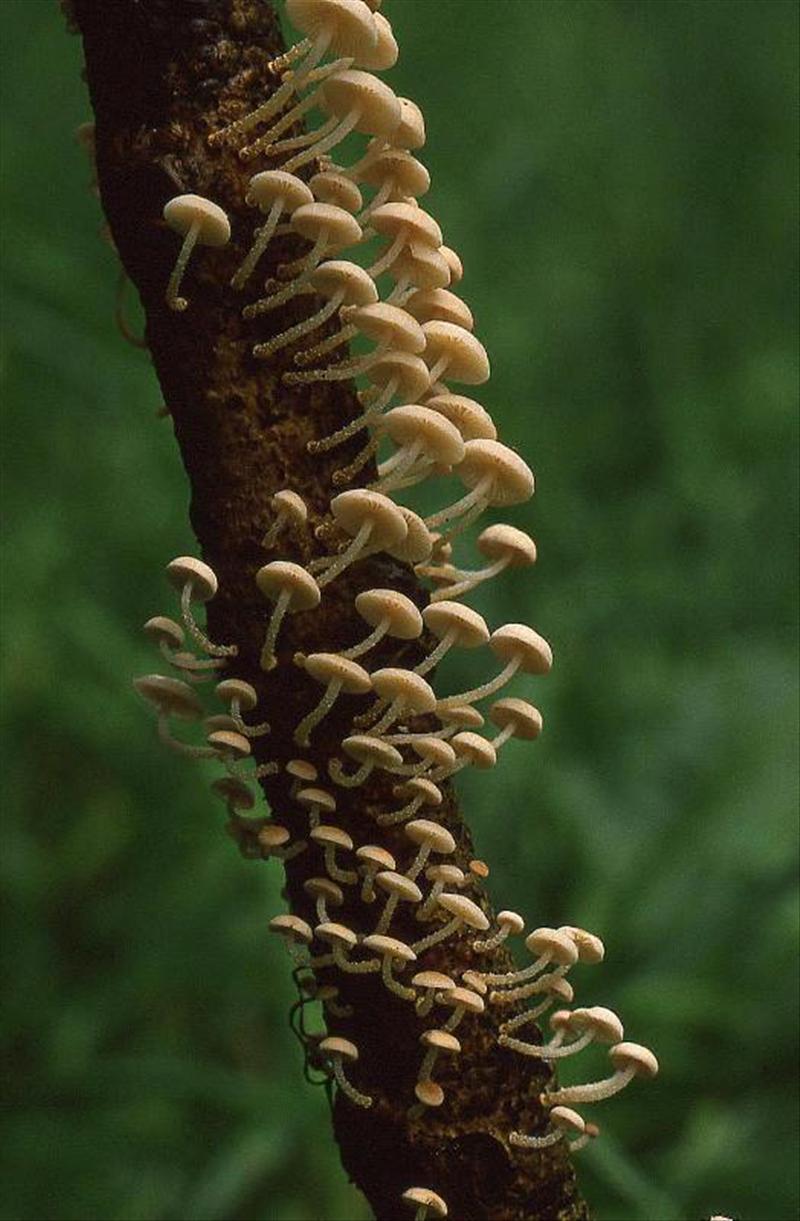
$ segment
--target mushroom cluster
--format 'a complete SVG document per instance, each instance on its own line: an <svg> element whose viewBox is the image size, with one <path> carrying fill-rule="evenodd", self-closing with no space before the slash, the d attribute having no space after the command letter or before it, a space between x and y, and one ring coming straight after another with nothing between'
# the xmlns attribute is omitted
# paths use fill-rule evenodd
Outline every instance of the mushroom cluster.
<svg viewBox="0 0 800 1221"><path fill-rule="evenodd" d="M609 1009L596 1005L574 1008L570 968L601 962L605 951L598 936L575 926L535 928L523 941L532 961L516 970L491 970L492 956L525 931L523 916L505 909L494 918L466 891L489 872L481 861L465 864L443 811L443 786L463 769L491 770L511 742L535 742L544 727L540 711L524 697L506 695L478 708L516 680L528 687L551 670L553 653L544 637L525 623L490 624L461 599L506 571L535 564L536 542L520 527L496 521L477 534L478 563L453 558L483 511L521 505L534 493L534 475L522 457L501 441L489 411L460 388L486 385L491 370L470 309L456 292L464 269L433 216L417 202L430 188L430 175L415 155L426 142L421 110L375 75L396 63L398 46L377 0L287 0L287 16L302 34L297 44L270 66L281 82L265 103L208 137L211 145L227 143L246 161L264 161L250 179L245 203L262 218L245 242L247 254L227 278L242 316L259 328L252 354L262 361L281 360L286 387L350 379L357 384L361 412L349 423L310 442L309 451L325 453L360 435L360 452L333 475L327 518L312 536L307 505L291 487L272 496L273 520L263 523L262 549L273 554L252 575L266 608L260 666L266 688L272 671L307 676L311 700L292 730L298 757L246 770L253 740L269 733L268 724L250 720L259 700L255 687L230 673L237 649L211 641L195 620L192 607L215 596L218 580L206 562L180 556L166 570L180 595L182 624L159 615L145 629L179 677L152 674L136 680L137 689L157 710L160 739L177 753L220 760L227 773L211 785L228 809L230 832L246 856L287 861L303 855L305 916L286 912L269 923L290 951L303 995L321 1000L331 1033L302 1036L330 1083L355 1107L373 1106L358 1045L337 1026L351 1011L336 1000L344 976L372 977L418 1025L418 1073L406 1103L422 1114L445 1103L448 1064L488 1011L503 1050L551 1065L601 1043L610 1047L612 1075L589 1083L549 1088L541 1096L547 1131L507 1133L510 1146L536 1151L566 1139L575 1151L599 1133L572 1106L598 1102L659 1069L652 1051L625 1040L621 1020ZM341 648L326 641L306 655L284 646L286 616L314 612L330 594L352 587L359 560L382 553L408 566L428 585L429 604L421 610L404 594L388 588L360 589L353 600L355 631ZM226 215L210 200L189 194L166 202L165 220L185 238L165 294L171 309L187 308L179 289L194 245L224 246L231 232ZM488 676L468 690L441 695L433 688L434 670L451 650L489 651ZM306 255L284 265L242 306L275 233L292 233L309 243ZM283 769L290 797L278 818L254 818L253 780ZM377 810L366 802L357 824L340 825L337 808L376 776L391 797ZM425 517L400 499L420 483L453 480ZM448 1215L444 1201L429 1188L409 1188L402 1197L419 1217ZM333 709L348 729L325 759L309 758ZM350 165L336 165L328 155L352 131L369 138L362 156ZM467 942L475 964L455 978L448 973L448 945ZM292 326L270 324L288 300L310 301L308 317ZM172 732L171 721L204 723L205 742L188 743ZM206 716L194 684L211 683L225 711ZM377 457L372 483L337 491ZM290 134L298 118L318 112L322 123L308 134ZM364 354L336 359L335 354L356 336L370 345ZM378 249L350 260L343 253L375 240ZM555 1007L544 1043L534 1022ZM314 334L332 319L339 328L319 342ZM287 545L303 537L304 563ZM413 649L426 628L432 644ZM314 536L326 549L312 558Z"/></svg>

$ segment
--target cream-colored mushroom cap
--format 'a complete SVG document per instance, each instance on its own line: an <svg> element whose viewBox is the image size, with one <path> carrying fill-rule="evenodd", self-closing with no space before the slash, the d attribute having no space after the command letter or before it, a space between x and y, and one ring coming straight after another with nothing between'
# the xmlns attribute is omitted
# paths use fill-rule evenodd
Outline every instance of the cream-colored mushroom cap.
<svg viewBox="0 0 800 1221"><path fill-rule="evenodd" d="M556 929L548 927L540 927L532 932L525 940L525 945L529 952L538 956L546 955L561 966L573 965L578 959L578 951L572 939L562 932Z"/></svg>
<svg viewBox="0 0 800 1221"><path fill-rule="evenodd" d="M442 600L426 607L422 614L425 624L440 640L451 633L455 633L455 645L468 649L480 647L489 641L490 633L485 620L482 615L468 607L453 601Z"/></svg>
<svg viewBox="0 0 800 1221"><path fill-rule="evenodd" d="M249 740L243 735L237 732L226 730L217 730L208 734L207 741L209 745L224 755L231 755L237 758L245 758L251 754L251 746Z"/></svg>
<svg viewBox="0 0 800 1221"><path fill-rule="evenodd" d="M280 514L290 521L293 526L302 526L307 522L308 512L305 501L297 493L290 489L281 489L270 498L270 502L275 512Z"/></svg>
<svg viewBox="0 0 800 1221"><path fill-rule="evenodd" d="M424 146L426 137L424 117L420 107L410 99L402 97L398 99L400 104L400 121L392 136L392 142L394 146L408 150L418 149Z"/></svg>
<svg viewBox="0 0 800 1221"><path fill-rule="evenodd" d="M524 919L516 912L509 910L501 910L497 915L497 922L499 926L508 929L511 935L518 935L524 930Z"/></svg>
<svg viewBox="0 0 800 1221"><path fill-rule="evenodd" d="M418 241L412 240L399 252L388 273L395 281L405 280L419 289L429 290L446 287L450 281L450 273L447 263L434 246Z"/></svg>
<svg viewBox="0 0 800 1221"><path fill-rule="evenodd" d="M256 803L254 795L245 782L234 776L225 776L216 780L210 785L211 791L237 809L246 810L252 810Z"/></svg>
<svg viewBox="0 0 800 1221"><path fill-rule="evenodd" d="M419 972L412 977L411 982L413 986L423 989L435 991L447 991L456 987L455 981L451 977L440 972L429 970Z"/></svg>
<svg viewBox="0 0 800 1221"><path fill-rule="evenodd" d="M341 906L344 900L344 895L342 889L328 877L312 877L304 881L303 888L308 895L314 899L323 898L335 906Z"/></svg>
<svg viewBox="0 0 800 1221"><path fill-rule="evenodd" d="M374 671L371 676L373 689L381 698L390 701L401 699L406 709L416 713L428 713L434 711L436 704L436 696L429 684L421 676L410 671L394 667L388 667Z"/></svg>
<svg viewBox="0 0 800 1221"><path fill-rule="evenodd" d="M471 705L455 705L437 710L437 717L444 724L460 726L466 728L478 728L484 724L484 718L480 711Z"/></svg>
<svg viewBox="0 0 800 1221"><path fill-rule="evenodd" d="M396 862L391 853L377 845L363 845L357 849L355 855L361 862L367 866L387 871L396 871Z"/></svg>
<svg viewBox="0 0 800 1221"><path fill-rule="evenodd" d="M287 0L286 14L290 22L307 37L313 39L327 29L331 29L331 48L339 57L357 58L375 48L378 36L374 18L369 8L355 0Z"/></svg>
<svg viewBox="0 0 800 1221"><path fill-rule="evenodd" d="M148 637L158 643L164 643L178 649L184 641L185 633L178 623L166 616L154 616L147 620L143 626L143 630ZM420 618L420 629L423 623Z"/></svg>
<svg viewBox="0 0 800 1221"><path fill-rule="evenodd" d="M273 850L281 847L288 843L291 837L289 830L285 827L278 824L267 824L258 831L257 838L259 844L267 850Z"/></svg>
<svg viewBox="0 0 800 1221"><path fill-rule="evenodd" d="M315 173L309 181L309 186L314 198L319 202L330 203L352 213L358 212L363 205L362 195L357 185L348 177L342 174L331 170Z"/></svg>
<svg viewBox="0 0 800 1221"><path fill-rule="evenodd" d="M547 641L531 628L526 625L513 623L504 625L493 632L490 641L490 646L497 657L506 663L514 659L519 659L520 668L523 672L538 675L548 674L552 666L552 651Z"/></svg>
<svg viewBox="0 0 800 1221"><path fill-rule="evenodd" d="M213 598L217 591L218 585L216 575L211 567L195 557L187 556L180 556L170 562L166 567L166 574L169 581L179 592L190 582L192 587L191 596L192 601L205 602Z"/></svg>
<svg viewBox="0 0 800 1221"><path fill-rule="evenodd" d="M294 231L312 242L316 242L322 235L327 235L328 245L334 247L347 247L357 244L361 239L361 227L352 215L344 209L332 204L314 202L302 205L292 213L291 224Z"/></svg>
<svg viewBox="0 0 800 1221"><path fill-rule="evenodd" d="M344 117L356 109L360 113L354 129L364 134L389 137L398 126L401 116L400 102L393 90L384 82L372 74L354 69L346 69L332 74L321 86L318 99L319 107L329 114Z"/></svg>
<svg viewBox="0 0 800 1221"><path fill-rule="evenodd" d="M402 542L386 549L393 557L412 565L426 561L430 557L433 547L433 536L419 515L402 504L399 508L407 527L407 533Z"/></svg>
<svg viewBox="0 0 800 1221"><path fill-rule="evenodd" d="M441 792L436 784L424 777L414 777L394 787L393 792L396 796L405 799L423 798L423 805L438 806L443 802Z"/></svg>
<svg viewBox="0 0 800 1221"><path fill-rule="evenodd" d="M342 924L328 921L317 925L314 930L314 935L318 938L327 942L332 945L337 943L350 948L355 947L358 943L357 935L351 930Z"/></svg>
<svg viewBox="0 0 800 1221"><path fill-rule="evenodd" d="M401 307L379 301L373 304L348 307L341 312L342 320L348 324L356 327L361 334L376 343L390 342L392 348L417 355L425 351L425 339L419 323Z"/></svg>
<svg viewBox="0 0 800 1221"><path fill-rule="evenodd" d="M468 305L448 289L443 287L431 289L419 289L406 300L404 308L422 323L434 320L445 321L469 331L474 329L474 318Z"/></svg>
<svg viewBox="0 0 800 1221"><path fill-rule="evenodd" d="M410 946L395 938L378 934L371 934L364 937L362 944L369 951L390 959L405 962L411 962L416 961L417 955Z"/></svg>
<svg viewBox="0 0 800 1221"><path fill-rule="evenodd" d="M491 706L489 714L490 720L501 730L513 725L513 736L520 739L529 740L534 740L540 735L543 723L541 713L529 702L513 697L508 697L497 701Z"/></svg>
<svg viewBox="0 0 800 1221"><path fill-rule="evenodd" d="M496 427L489 413L473 399L460 395L448 393L442 393L427 398L425 404L427 408L438 412L446 418L459 430L464 442L481 439L495 440L497 436Z"/></svg>
<svg viewBox="0 0 800 1221"><path fill-rule="evenodd" d="M346 850L353 850L353 840L347 832L337 826L321 824L311 830L308 838L323 846L329 846Z"/></svg>
<svg viewBox="0 0 800 1221"><path fill-rule="evenodd" d="M419 443L424 444L426 456L433 458L438 465L449 468L461 462L465 449L463 438L457 428L442 415L421 405L409 404L391 409L384 415L381 431L386 433L398 446L409 446Z"/></svg>
<svg viewBox="0 0 800 1221"><path fill-rule="evenodd" d="M375 11L374 17L377 33L377 44L371 52L362 52L358 58L359 65L372 71L385 71L391 68L396 64L399 54L399 49L389 21L379 12ZM374 4L373 8L377 10L379 6Z"/></svg>
<svg viewBox="0 0 800 1221"><path fill-rule="evenodd" d="M449 380L472 385L481 384L487 381L490 375L490 367L486 350L477 338L469 331L452 323L433 319L421 325L426 337L425 359L430 369L441 359L447 358L448 364L444 376Z"/></svg>
<svg viewBox="0 0 800 1221"><path fill-rule="evenodd" d="M368 520L371 524L370 546L376 548L385 549L389 546L401 543L407 535L407 524L397 505L385 495L363 489L355 489L338 494L330 502L331 511L339 526L354 538Z"/></svg>
<svg viewBox="0 0 800 1221"><path fill-rule="evenodd" d="M376 875L375 882L379 887L391 895L396 896L400 901L419 903L422 899L422 894L418 886L404 875L391 871L382 871Z"/></svg>
<svg viewBox="0 0 800 1221"><path fill-rule="evenodd" d="M463 886L466 880L463 871L458 867L451 864L443 863L439 863L428 867L425 871L425 876L429 881L438 882L451 886Z"/></svg>
<svg viewBox="0 0 800 1221"><path fill-rule="evenodd" d="M225 730L237 732L238 728L237 722L230 715L224 714L215 714L210 716L203 718L203 725L207 734L219 730Z"/></svg>
<svg viewBox="0 0 800 1221"><path fill-rule="evenodd" d="M431 765L438 767L452 767L456 761L456 753L450 743L429 735L414 737L410 744L417 755Z"/></svg>
<svg viewBox="0 0 800 1221"><path fill-rule="evenodd" d="M447 829L439 824L425 819L417 819L407 822L403 828L406 835L415 843L421 846L429 843L433 851L442 854L449 854L455 851L456 847L455 839Z"/></svg>
<svg viewBox="0 0 800 1221"><path fill-rule="evenodd" d="M467 988L457 986L445 994L441 999L442 1003L452 1007L462 1007L470 1012L479 1014L484 1012L485 1006L482 997L476 992Z"/></svg>
<svg viewBox="0 0 800 1221"><path fill-rule="evenodd" d="M497 759L497 753L491 742L477 734L470 731L462 731L453 736L451 743L457 755L468 760L469 764L481 770L487 770L495 766Z"/></svg>
<svg viewBox="0 0 800 1221"><path fill-rule="evenodd" d="M572 1025L577 1030L591 1030L595 1039L608 1044L620 1044L624 1038L624 1027L618 1015L604 1006L592 1006L575 1009L572 1016Z"/></svg>
<svg viewBox="0 0 800 1221"><path fill-rule="evenodd" d="M364 694L371 689L371 679L369 673L355 661L334 653L314 653L306 656L303 666L306 672L317 681L324 684L335 682L341 685L341 690L348 694Z"/></svg>
<svg viewBox="0 0 800 1221"><path fill-rule="evenodd" d="M438 905L455 917L471 927L480 931L486 931L489 927L489 920L479 906L464 896L445 892L438 897Z"/></svg>
<svg viewBox="0 0 800 1221"><path fill-rule="evenodd" d="M605 954L605 947L601 938L584 929L573 926L563 926L559 931L567 933L576 944L580 961L592 964L596 964L604 960Z"/></svg>
<svg viewBox="0 0 800 1221"><path fill-rule="evenodd" d="M480 974L476 971L468 969L462 973L461 978L463 983L471 990L485 996L488 990L487 986Z"/></svg>
<svg viewBox="0 0 800 1221"><path fill-rule="evenodd" d="M569 1130L579 1134L584 1132L586 1125L582 1117L576 1112L570 1108L562 1106L556 1106L551 1109L549 1113L549 1119L552 1126L561 1130Z"/></svg>
<svg viewBox="0 0 800 1221"><path fill-rule="evenodd" d="M407 596L397 591L388 589L378 589L361 592L355 599L356 612L371 626L376 627L385 620L389 621L388 634L394 638L409 640L418 638L423 628L423 621L419 609Z"/></svg>
<svg viewBox="0 0 800 1221"><path fill-rule="evenodd" d="M226 703L238 702L242 711L250 711L255 708L258 702L258 695L254 687L249 683L240 679L225 679L216 685L215 692L219 699Z"/></svg>
<svg viewBox="0 0 800 1221"><path fill-rule="evenodd" d="M156 674L151 674L135 678L133 685L138 693L161 712L182 720L196 720L202 718L203 708L193 689L180 680Z"/></svg>
<svg viewBox="0 0 800 1221"><path fill-rule="evenodd" d="M314 203L314 197L308 185L293 174L277 170L258 172L249 179L245 201L249 206L258 206L261 211L268 211L277 199L283 199L283 211L291 213L301 206Z"/></svg>
<svg viewBox="0 0 800 1221"><path fill-rule="evenodd" d="M548 972L540 975L537 979L537 992L544 992L570 1004L574 999L574 989L567 979L555 972Z"/></svg>
<svg viewBox="0 0 800 1221"><path fill-rule="evenodd" d="M426 392L430 384L429 370L421 358L410 353L397 350L389 350L373 362L365 372L365 377L375 386L383 390L391 382L396 384L396 393L406 401L415 401Z"/></svg>
<svg viewBox="0 0 800 1221"><path fill-rule="evenodd" d="M424 165L405 149L389 147L367 164L361 173L363 180L379 188L388 179L392 180L394 193L416 197L424 195L430 187L430 174Z"/></svg>
<svg viewBox="0 0 800 1221"><path fill-rule="evenodd" d="M420 1036L420 1041L427 1046L448 1054L459 1054L461 1050L461 1044L458 1038L446 1030L434 1028L426 1031ZM447 996L453 996L451 992Z"/></svg>
<svg viewBox="0 0 800 1221"><path fill-rule="evenodd" d="M569 1031L573 1028L573 1015L572 1011L565 1009L560 1009L553 1012L549 1019L549 1024L554 1032Z"/></svg>
<svg viewBox="0 0 800 1221"><path fill-rule="evenodd" d="M315 580L303 567L288 561L273 561L258 569L255 576L256 583L263 596L269 600L276 601L284 590L289 594L289 608L293 611L301 611L313 609L319 605L321 598L321 593Z"/></svg>
<svg viewBox="0 0 800 1221"><path fill-rule="evenodd" d="M309 944L313 939L313 933L310 925L299 917L289 914L282 914L270 919L268 927L271 931L283 936L288 940L305 944Z"/></svg>
<svg viewBox="0 0 800 1221"><path fill-rule="evenodd" d="M332 794L320 788L314 787L306 787L301 789L296 793L295 798L298 804L307 809L315 809L327 813L333 813L336 808L336 801Z"/></svg>
<svg viewBox="0 0 800 1221"><path fill-rule="evenodd" d="M442 243L442 232L436 220L427 212L414 204L402 202L390 202L382 205L374 210L370 216L369 223L378 234L392 239L405 229L408 233L409 240L429 245L438 250Z"/></svg>
<svg viewBox="0 0 800 1221"><path fill-rule="evenodd" d="M328 1036L320 1041L319 1048L324 1054L341 1056L344 1060L355 1061L360 1057L356 1045L344 1038L337 1036Z"/></svg>
<svg viewBox="0 0 800 1221"><path fill-rule="evenodd" d="M469 862L468 868L473 877L483 880L489 876L490 870L488 864L484 861L480 859L474 859Z"/></svg>
<svg viewBox="0 0 800 1221"><path fill-rule="evenodd" d="M229 241L231 233L230 224L227 216L223 209L208 199L194 194L185 194L169 199L163 210L163 218L170 227L184 237L195 224L199 225L197 240L199 244L214 247L222 247Z"/></svg>
<svg viewBox="0 0 800 1221"><path fill-rule="evenodd" d="M659 1070L659 1064L657 1058L651 1050L641 1045L631 1042L622 1042L610 1048L609 1055L614 1066L618 1071L632 1068L637 1076L650 1077L655 1077Z"/></svg>
<svg viewBox="0 0 800 1221"><path fill-rule="evenodd" d="M497 441L486 439L479 439L465 443L465 457L458 469L458 476L467 487L474 488L488 478L491 482L486 494L492 506L501 507L525 502L534 494L535 484L533 473L521 457L508 447Z"/></svg>
<svg viewBox="0 0 800 1221"><path fill-rule="evenodd" d="M310 277L310 282L316 291L329 298L343 291L345 304L362 306L375 303L378 299L378 293L374 282L365 270L354 263L344 260L332 259L319 264Z"/></svg>
<svg viewBox="0 0 800 1221"><path fill-rule="evenodd" d="M364 734L357 734L345 738L342 743L342 748L349 757L362 764L370 763L374 766L386 769L399 766L403 763L402 755L393 745L379 738Z"/></svg>
<svg viewBox="0 0 800 1221"><path fill-rule="evenodd" d="M315 765L306 760L298 759L293 759L288 761L285 767L285 771L294 779L309 783L313 783L318 777L318 770Z"/></svg>
<svg viewBox="0 0 800 1221"><path fill-rule="evenodd" d="M458 284L463 278L463 264L461 259L457 252L451 248L444 245L440 247L440 252L448 264L450 271L452 284Z"/></svg>
<svg viewBox="0 0 800 1221"><path fill-rule="evenodd" d="M535 541L525 532L507 524L494 524L483 530L477 540L478 550L491 561L507 557L511 567L534 564L538 556Z"/></svg>
<svg viewBox="0 0 800 1221"><path fill-rule="evenodd" d="M415 1094L419 1102L427 1106L434 1107L440 1106L444 1100L444 1092L441 1086L431 1079L426 1079L417 1081L414 1087Z"/></svg>

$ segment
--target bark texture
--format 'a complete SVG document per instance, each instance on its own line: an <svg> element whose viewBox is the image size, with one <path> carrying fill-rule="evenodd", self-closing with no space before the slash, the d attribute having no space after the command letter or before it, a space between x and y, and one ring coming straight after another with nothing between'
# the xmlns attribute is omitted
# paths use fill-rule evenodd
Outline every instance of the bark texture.
<svg viewBox="0 0 800 1221"><path fill-rule="evenodd" d="M320 609L288 617L279 642L279 666L266 676L257 665L269 609L254 584L255 570L273 558L305 562L338 542L327 514L333 470L360 444L311 458L305 444L342 424L359 409L350 383L284 388L280 376L291 364L291 347L267 363L251 357L252 344L306 315L308 298L265 323L243 322L241 309L276 265L305 251L293 238L276 239L245 294L233 292L228 282L250 244L260 216L244 204L247 178L263 165L244 166L229 146L208 147L207 134L254 107L275 85L265 65L283 47L275 13L266 0L69 0L69 15L84 39L87 79L95 112L98 176L103 206L124 267L140 294L147 316L146 336L191 486L191 519L203 556L217 573L221 589L207 608L211 638L239 647L226 673L250 681L261 694L257 717L272 722L272 734L254 742L258 762L298 757L291 731L321 692L292 662L294 651L333 651L358 641L365 627L352 608L359 590L387 586L402 590L423 607L428 597L408 568L381 555L360 562L326 589ZM497 1013L465 1019L458 1031L464 1052L436 1064L447 1099L439 1109L415 1110L413 1089L422 1053L418 1036L434 1021L417 1019L412 1006L389 993L377 977L326 972L354 1016L334 1021L332 1031L357 1043L361 1060L349 1070L354 1084L375 1098L371 1110L358 1109L340 1095L333 1106L334 1126L344 1166L381 1221L405 1214L399 1195L410 1185L430 1186L447 1200L452 1218L575 1220L588 1217L562 1144L540 1154L516 1151L506 1141L510 1130L543 1131L546 1120L537 1096L549 1080L543 1065L497 1048ZM162 221L162 207L171 196L188 191L208 196L227 210L234 235L227 249L196 249L183 287L190 306L182 315L165 308L163 291L180 242ZM384 774L357 790L337 789L337 821L359 842L382 843L402 861L409 859L407 843L399 830L380 831L370 816L398 805ZM298 491L310 507L309 533L280 539L271 553L260 542L271 521L270 496L285 486ZM305 752L324 776L352 719L369 702L344 696ZM481 961L462 937L451 939L426 956L425 965L456 977L469 965L505 970L511 961L504 949ZM301 884L320 864L310 851L288 866L286 894L293 911L316 923ZM263 783L272 811L298 835L306 819L291 801L284 772ZM464 869L473 854L468 830L449 790L440 814L459 842L457 861ZM370 655L369 665L413 665L420 646L387 642ZM349 898L338 916L361 932L372 930L377 910ZM396 935L413 941L421 936L419 923L402 910L393 925ZM491 915L489 900L477 882L470 893Z"/></svg>

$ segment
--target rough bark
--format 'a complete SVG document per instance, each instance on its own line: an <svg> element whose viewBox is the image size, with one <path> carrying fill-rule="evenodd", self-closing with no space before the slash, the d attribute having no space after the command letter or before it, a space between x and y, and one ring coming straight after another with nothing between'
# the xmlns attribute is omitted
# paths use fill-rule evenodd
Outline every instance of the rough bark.
<svg viewBox="0 0 800 1221"><path fill-rule="evenodd" d="M228 147L208 148L207 134L253 107L273 85L265 63L283 47L275 13L264 0L69 0L70 15L83 37L87 79L95 112L98 176L103 205L125 270L140 293L146 314L146 336L191 486L191 519L203 555L219 576L220 591L208 608L212 638L239 646L228 673L249 680L260 692L259 716L272 721L273 734L257 740L256 757L284 762L298 754L290 733L320 692L291 661L295 650L329 651L352 644L364 629L351 607L359 589L394 586L424 605L427 596L409 569L381 555L361 562L327 588L320 610L289 617L280 638L279 667L266 676L257 665L268 609L254 583L254 572L271 558L290 558L302 563L331 547L314 537L316 527L327 528L332 469L342 463L343 450L311 459L305 443L343 423L358 406L349 383L285 389L280 380L291 359L286 350L269 364L252 359L252 342L273 329L241 320L240 308L278 263L303 251L286 238L276 241L244 297L227 286L251 239L257 215L243 203L249 168ZM436 1067L447 1096L443 1107L418 1113L411 1107L424 1027L408 1004L390 994L375 976L338 976L341 997L355 1012L331 1031L352 1039L362 1052L351 1078L376 1100L370 1111L356 1108L340 1095L334 1105L334 1127L345 1168L381 1220L401 1216L400 1192L412 1184L432 1187L447 1200L454 1219L586 1218L562 1144L541 1154L519 1153L505 1139L511 1129L542 1130L546 1121L537 1097L549 1078L543 1066L497 1048L495 1014L465 1019L458 1031L464 1052ZM191 307L181 315L165 308L164 291L178 241L161 220L165 200L182 190L207 195L227 209L234 237L227 249L196 251L185 286ZM360 790L338 790L337 821L360 841L380 842L406 860L401 832L379 832L370 816L397 803L379 775ZM310 532L265 553L260 541L271 520L270 496L287 485L302 494L311 509ZM365 702L343 697L305 753L326 774L326 764ZM480 965L466 937L453 938L427 957L424 964L456 976L467 966ZM303 831L303 815L292 806L283 772L263 784L270 806L297 834ZM293 910L314 922L301 884L312 870L312 853L305 853L288 867L287 896ZM448 790L442 815L459 843L457 860L464 868L472 855L469 832ZM389 642L375 652L370 665L411 664L417 647ZM353 928L370 931L376 910L350 900L342 912ZM398 936L420 937L420 925L401 912L394 926ZM282 310L278 330L305 314L308 304ZM482 963L503 970L511 958L502 950ZM472 895L490 912L489 899L476 882Z"/></svg>

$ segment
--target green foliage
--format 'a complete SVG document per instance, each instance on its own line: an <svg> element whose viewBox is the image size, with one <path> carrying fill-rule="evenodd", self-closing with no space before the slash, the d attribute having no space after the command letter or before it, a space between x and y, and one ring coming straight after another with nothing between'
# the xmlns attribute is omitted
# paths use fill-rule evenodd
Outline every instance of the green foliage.
<svg viewBox="0 0 800 1221"><path fill-rule="evenodd" d="M582 922L607 938L608 963L580 973L580 998L620 1009L630 1036L658 1049L663 1075L602 1107L603 1139L581 1157L581 1177L600 1218L675 1221L716 1212L779 1221L796 1216L795 1016L796 858L794 185L796 6L775 0L386 0L403 53L392 82L426 109L433 208L467 266L464 288L495 366L484 401L538 473L538 498L512 520L530 525L541 547L538 569L473 599L493 621L528 618L553 642L558 665L535 693L548 727L538 745L510 744L498 772L465 779L465 798L497 900L539 923ZM113 325L117 270L72 130L90 114L79 75L80 51L50 0L5 0L2 126L5 194L3 389L6 449L4 599L6 733L4 886L6 1094L2 1219L351 1218L366 1214L338 1168L322 1092L305 1086L286 1017L292 994L287 961L265 931L280 902L277 874L242 863L224 834L204 771L161 753L129 679L155 665L138 632L144 618L170 606L160 566L191 545L185 478L146 355L126 346ZM470 655L444 667L443 691L478 676Z"/></svg>

